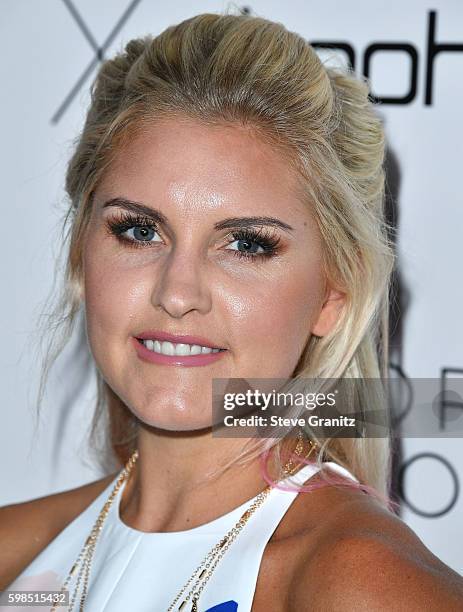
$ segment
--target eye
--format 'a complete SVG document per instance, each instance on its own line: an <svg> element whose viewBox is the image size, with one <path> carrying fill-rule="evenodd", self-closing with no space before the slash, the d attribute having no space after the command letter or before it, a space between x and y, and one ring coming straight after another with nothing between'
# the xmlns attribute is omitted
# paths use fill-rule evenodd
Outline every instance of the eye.
<svg viewBox="0 0 463 612"><path fill-rule="evenodd" d="M156 226L149 218L124 212L117 218L107 220L107 228L110 234L116 236L119 240L129 244L135 247L146 247L162 241L160 238L153 240L156 235L159 236Z"/></svg>
<svg viewBox="0 0 463 612"><path fill-rule="evenodd" d="M153 237L153 236L157 234L156 230L152 227L139 226L135 226L132 228L127 229L124 233L127 233L131 240L138 241L151 242Z"/></svg>
<svg viewBox="0 0 463 612"><path fill-rule="evenodd" d="M237 249L225 249L232 250L233 254L241 258L245 258L256 261L265 258L269 258L277 254L278 250L277 248L280 241L280 238L263 230L245 229L234 232L231 234L234 239L230 244L237 243Z"/></svg>
<svg viewBox="0 0 463 612"><path fill-rule="evenodd" d="M237 243L237 249L229 249L232 250L237 250L240 254L259 255L266 252L264 247L259 244L255 241L248 239L236 239L232 244ZM258 249L261 249L261 253L257 253Z"/></svg>

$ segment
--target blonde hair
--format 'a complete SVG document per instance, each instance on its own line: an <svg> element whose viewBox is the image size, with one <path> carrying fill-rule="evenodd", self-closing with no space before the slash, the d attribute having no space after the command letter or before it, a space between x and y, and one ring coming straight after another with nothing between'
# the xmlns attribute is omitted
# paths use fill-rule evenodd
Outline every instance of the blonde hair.
<svg viewBox="0 0 463 612"><path fill-rule="evenodd" d="M329 283L346 294L346 305L334 329L324 337L311 336L295 369L294 377L354 377L384 380L387 376L389 287L394 258L383 213L385 139L382 124L369 98L368 82L345 69L325 67L309 42L278 23L250 15L200 14L166 29L159 35L130 40L121 53L103 62L91 90L91 101L86 120L67 170L66 190L71 202L64 223L70 238L63 291L55 313L58 323L55 330L65 327L59 343L51 340L40 385L39 404L48 370L70 336L81 302L83 237L89 220L94 189L124 140L142 125L164 116L186 116L210 124L244 124L273 146L279 147L300 177L307 205L313 210L323 241L324 269ZM390 441L388 436L381 438L333 438L324 440L320 456L339 462L364 483L387 495L390 478ZM135 418L97 372L98 396L92 432L103 417L108 433L108 444L122 464L134 449L136 430ZM362 387L358 405L386 407L380 395L367 385ZM268 440L259 440L259 448L267 444ZM246 458L256 456L256 446Z"/></svg>

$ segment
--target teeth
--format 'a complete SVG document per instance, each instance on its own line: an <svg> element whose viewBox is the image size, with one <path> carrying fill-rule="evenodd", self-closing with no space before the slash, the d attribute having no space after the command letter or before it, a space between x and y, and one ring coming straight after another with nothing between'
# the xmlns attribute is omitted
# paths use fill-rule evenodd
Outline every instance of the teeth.
<svg viewBox="0 0 463 612"><path fill-rule="evenodd" d="M174 354L183 356L190 355L190 345L186 344L181 344L181 343L174 346Z"/></svg>
<svg viewBox="0 0 463 612"><path fill-rule="evenodd" d="M150 350L157 353L172 356L176 355L181 356L188 356L193 355L214 353L219 352L220 349L216 348L213 349L209 347L179 343L178 344L166 341L161 342L157 340L143 340L143 344Z"/></svg>
<svg viewBox="0 0 463 612"><path fill-rule="evenodd" d="M174 346L171 342L163 341L161 345L161 353L165 355L174 355L175 353Z"/></svg>

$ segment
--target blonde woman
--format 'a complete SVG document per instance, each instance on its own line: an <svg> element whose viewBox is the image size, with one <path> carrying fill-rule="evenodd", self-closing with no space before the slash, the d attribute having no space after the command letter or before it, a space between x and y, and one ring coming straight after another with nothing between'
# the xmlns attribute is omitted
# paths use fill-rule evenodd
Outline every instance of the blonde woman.
<svg viewBox="0 0 463 612"><path fill-rule="evenodd" d="M318 438L308 429L282 439L227 438L212 436L211 385L213 378L385 378L387 356L388 285L394 263L383 217L384 132L368 98L368 85L348 72L323 66L310 44L278 23L251 16L201 14L165 30L161 35L129 41L124 51L103 63L94 85L87 118L68 169L66 187L71 203L66 219L70 240L63 297L58 314L68 335L79 312L83 309L89 346L99 378L98 416L106 417L111 451L121 464L117 472L82 487L1 509L0 588L11 590L56 590L52 611L68 592L68 608L98 612L194 610L217 612L405 610L418 612L463 610L463 579L437 559L387 505L390 450L387 438ZM362 392L362 405L376 400L367 386Z"/></svg>

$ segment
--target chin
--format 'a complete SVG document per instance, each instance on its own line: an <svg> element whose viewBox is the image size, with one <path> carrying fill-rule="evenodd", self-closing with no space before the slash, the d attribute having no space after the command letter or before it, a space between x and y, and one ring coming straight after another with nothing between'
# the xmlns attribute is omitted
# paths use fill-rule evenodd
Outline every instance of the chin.
<svg viewBox="0 0 463 612"><path fill-rule="evenodd" d="M189 409L182 408L181 411L173 409L172 406L168 410L160 411L159 407L155 410L135 410L131 408L131 411L138 420L146 426L165 431L174 432L189 432L212 429L212 420L211 415L199 415L195 413L193 408Z"/></svg>

